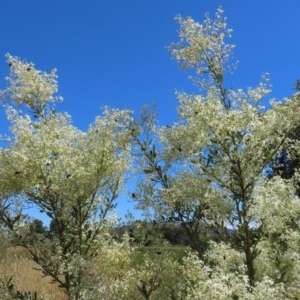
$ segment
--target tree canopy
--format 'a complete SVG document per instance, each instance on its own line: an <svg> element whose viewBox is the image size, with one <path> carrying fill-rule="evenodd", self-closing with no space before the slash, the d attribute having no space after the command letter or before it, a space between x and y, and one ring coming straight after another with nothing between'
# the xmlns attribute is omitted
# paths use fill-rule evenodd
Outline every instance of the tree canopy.
<svg viewBox="0 0 300 300"><path fill-rule="evenodd" d="M259 85L244 90L228 88L227 76L237 67L233 57L234 45L230 43L232 31L227 25L223 10L219 8L213 17L207 15L202 23L189 18L178 17L179 41L170 45L170 54L182 69L189 69L199 90L197 94L178 93L178 121L170 126L158 126L154 110L145 106L139 119L133 119L131 111L104 108L101 116L97 117L85 133L74 126L68 114L55 111L55 102L62 100L57 94L56 70L47 73L37 70L33 64L9 55L7 59L10 70L7 87L2 93L2 103L11 124L11 137L0 150L0 220L30 252L32 257L41 267L44 273L60 284L70 299L114 299L208 299L300 299L299 273L300 222L299 175L298 164L293 164L293 170L287 177L282 170L282 160L278 159L282 153L291 161L296 161L300 153L299 139L293 138L299 127L300 113L300 97L299 92L281 101L270 100L271 87L268 74L263 74ZM136 251L127 234L121 242L113 239L109 230L114 224L111 215L115 208L115 201L130 168L139 174L140 180L132 196L138 207L150 213L156 221L180 225L188 238L190 247L182 261L178 262L167 252L154 258L147 254L138 268L133 264ZM28 217L23 210L25 203L33 204L50 217L55 233L51 238L40 234L33 243L28 243L26 227ZM98 279L93 288L85 288L91 263L98 265Z"/></svg>

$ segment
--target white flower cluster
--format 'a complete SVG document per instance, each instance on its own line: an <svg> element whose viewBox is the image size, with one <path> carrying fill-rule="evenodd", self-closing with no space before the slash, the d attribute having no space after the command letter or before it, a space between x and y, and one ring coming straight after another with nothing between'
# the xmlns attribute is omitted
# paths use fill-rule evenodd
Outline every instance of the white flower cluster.
<svg viewBox="0 0 300 300"><path fill-rule="evenodd" d="M1 100L4 104L11 127L11 139L0 151L0 219L20 240L43 270L64 288L70 299L208 299L247 299L251 300L270 299L300 299L300 234L299 163L300 145L299 141L300 98L297 94L281 102L270 101L271 106L268 110L262 105L271 92L268 74L264 76L256 88L226 90L223 76L228 69L234 46L226 42L232 36L220 7L213 20L207 15L202 24L188 18L178 17L180 28L180 42L170 46L172 56L186 68L194 68L201 89L199 95L179 94L179 122L164 128L156 128L153 114L144 113L140 122L133 120L131 111L103 108L103 112L85 132L75 127L67 114L53 111L49 107L61 99L57 95L56 71L45 73L35 69L34 65L8 55L8 61L11 71L8 88L1 92ZM139 195L133 194L133 198L143 198L141 206L185 229L192 248L179 264L168 251L143 254L133 247L128 236L117 242L109 233L114 223L115 201L124 182L126 173L140 148L143 169L142 182ZM47 238L37 239L29 247L23 232L28 228L20 227L23 216L21 208L23 203L32 203L52 219L52 228ZM283 172L270 172L276 158L285 148L287 158L298 163L288 179L283 179ZM21 109L25 106L30 112L15 109L16 104ZM94 281L86 273L97 274ZM133 156L132 143L136 143Z"/></svg>
<svg viewBox="0 0 300 300"><path fill-rule="evenodd" d="M4 91L4 95L6 94L17 104L24 104L31 108L35 113L40 114L43 112L47 103L61 101L61 97L55 95L58 89L57 81L56 68L49 73L43 72L36 70L33 63L29 63L22 61L18 58L7 54L7 61L10 67L10 76L6 78L9 84L8 89Z"/></svg>
<svg viewBox="0 0 300 300"><path fill-rule="evenodd" d="M190 17L184 18L178 15L177 20L180 26L179 34L181 42L172 44L170 47L170 51L173 57L181 63L182 68L195 68L198 82L202 87L213 82L210 80L206 83L202 79L207 74L213 75L211 79L216 80L221 84L223 81L223 74L226 69L230 69L228 63L232 57L232 51L235 46L231 44L227 44L226 40L231 37L232 30L227 28L226 18L223 17L223 9L219 8L216 12L214 21L207 14L203 24L197 22Z"/></svg>

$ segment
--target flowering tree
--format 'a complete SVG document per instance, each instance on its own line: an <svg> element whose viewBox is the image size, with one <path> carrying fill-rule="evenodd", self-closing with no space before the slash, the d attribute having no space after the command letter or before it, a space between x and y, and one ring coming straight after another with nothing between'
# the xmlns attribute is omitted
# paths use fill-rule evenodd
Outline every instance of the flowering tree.
<svg viewBox="0 0 300 300"><path fill-rule="evenodd" d="M8 62L11 71L8 88L2 92L2 100L11 124L11 139L4 141L0 153L0 220L30 252L45 274L50 276L64 288L70 299L96 298L121 299L168 299L300 299L300 262L300 227L299 172L297 163L288 177L280 172L269 174L282 148L291 161L300 157L300 142L292 136L299 127L300 112L299 107L300 97L297 93L281 102L272 100L267 108L263 106L271 91L268 75L263 75L258 87L238 90L226 88L228 75L236 66L232 61L234 45L228 43L232 31L228 28L221 7L212 19L207 15L202 24L190 18L178 17L180 42L170 45L171 56L185 69L189 69L199 90L199 94L178 93L179 105L179 121L170 126L157 127L153 110L144 110L139 121L133 122L129 111L105 109L85 133L74 126L67 114L54 112L54 104L61 99L56 96L57 86L55 70L48 74L36 70L34 65L8 55ZM136 158L142 172L142 179L137 190L131 194L141 207L163 219L181 224L190 240L192 248L180 264L167 253L159 253L159 258L146 255L140 265L134 265L134 251L127 236L123 242L116 242L106 234L107 223L130 160ZM26 218L23 208L26 203L33 204L50 217L56 232L48 237L38 236L33 243L27 239ZM103 274L92 294L86 290L86 272L94 262ZM133 156L130 152L131 141L135 141ZM208 243L206 235L212 238Z"/></svg>
<svg viewBox="0 0 300 300"><path fill-rule="evenodd" d="M79 299L89 260L95 256L111 214L115 207L114 201L117 197L124 180L124 173L129 165L130 135L131 112L104 108L102 116L96 118L95 122L84 132L73 126L70 117L65 113L54 112L54 103L62 99L56 95L57 90L56 71L45 73L35 69L34 65L8 55L7 59L10 68L9 85L2 93L2 101L11 125L11 137L0 150L0 220L19 240L22 245L28 248L33 258L41 267L45 275L49 275L64 288L70 299ZM26 203L37 207L50 218L55 225L56 233L46 238L42 236L34 241L34 246L28 245L26 237L26 216L23 210Z"/></svg>
<svg viewBox="0 0 300 300"><path fill-rule="evenodd" d="M186 275L192 282L189 299L242 299L248 290L256 300L268 294L268 290L274 289L271 299L281 299L285 297L299 297L298 277L299 259L299 229L300 201L296 194L298 178L297 170L292 178L283 179L276 176L270 180L266 176L274 157L283 147L290 146L289 141L292 133L299 125L300 112L299 108L300 96L297 94L282 102L271 101L268 109L262 105L271 92L268 74L264 75L257 87L244 90L227 89L225 75L234 69L235 65L232 61L234 45L228 43L232 30L228 29L222 8L218 8L214 20L207 15L203 23L199 23L191 18L178 17L180 42L170 45L170 52L174 59L180 63L182 68L194 71L193 81L199 88L199 95L178 93L179 105L179 121L171 126L156 128L150 121L147 127L156 136L156 140L137 135L136 141L142 155L141 163L144 175L140 188L134 196L139 202L141 207L151 207L159 215L181 223L187 230L191 239L191 245L198 253L199 270ZM200 237L201 229L205 228L218 243L210 242L210 251L202 250ZM212 293L213 285L209 283L214 279L223 293L218 295ZM299 153L299 143L294 141L292 153ZM229 288L236 284L244 287L237 292Z"/></svg>

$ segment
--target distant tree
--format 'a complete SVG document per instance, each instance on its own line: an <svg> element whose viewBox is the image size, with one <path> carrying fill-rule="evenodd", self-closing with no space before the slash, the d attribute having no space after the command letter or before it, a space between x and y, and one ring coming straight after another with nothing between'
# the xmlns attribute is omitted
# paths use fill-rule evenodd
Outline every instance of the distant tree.
<svg viewBox="0 0 300 300"><path fill-rule="evenodd" d="M48 231L49 237L57 235L58 232L56 226L54 219L53 221L52 219L49 225L49 229Z"/></svg>
<svg viewBox="0 0 300 300"><path fill-rule="evenodd" d="M29 225L29 227L30 233L37 234L46 235L47 231L47 227L45 227L42 221L38 219L34 219Z"/></svg>

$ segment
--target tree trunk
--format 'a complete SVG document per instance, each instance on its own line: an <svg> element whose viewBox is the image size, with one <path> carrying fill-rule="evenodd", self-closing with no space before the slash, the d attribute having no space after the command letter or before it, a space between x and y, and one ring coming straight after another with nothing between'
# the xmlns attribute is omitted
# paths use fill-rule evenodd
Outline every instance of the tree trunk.
<svg viewBox="0 0 300 300"><path fill-rule="evenodd" d="M250 230L248 222L246 222L245 225L245 233L244 248L246 259L246 263L248 274L250 286L253 287L255 286L255 277L254 279L255 272L253 262L254 261L253 257L253 253L251 249L251 244L252 246L250 235Z"/></svg>

